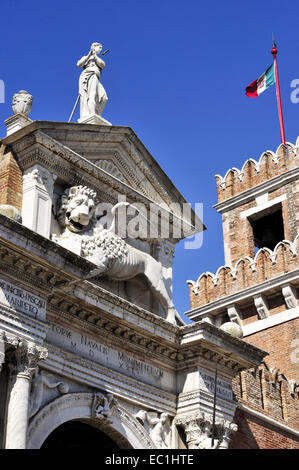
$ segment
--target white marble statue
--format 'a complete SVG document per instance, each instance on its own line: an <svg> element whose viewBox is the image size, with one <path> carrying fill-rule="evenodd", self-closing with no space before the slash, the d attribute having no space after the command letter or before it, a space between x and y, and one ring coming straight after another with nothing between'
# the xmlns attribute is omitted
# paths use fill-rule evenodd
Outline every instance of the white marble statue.
<svg viewBox="0 0 299 470"><path fill-rule="evenodd" d="M170 444L170 436L171 430L169 417L167 413L163 413L159 416L157 412L148 412L144 410L140 410L135 416L137 420L141 423L149 434L156 447L162 449L169 448Z"/></svg>
<svg viewBox="0 0 299 470"><path fill-rule="evenodd" d="M104 61L98 56L102 50L102 45L96 42L91 45L91 48L87 56L83 56L77 63L77 66L83 69L79 79L80 110L80 121L81 121L92 116L101 116L108 99L106 92L100 81L101 74L106 65Z"/></svg>
<svg viewBox="0 0 299 470"><path fill-rule="evenodd" d="M131 205L126 202L121 202L115 205L111 211L114 219L109 229L104 229L101 225L97 227L97 220L95 216L96 198L95 192L84 186L75 186L66 190L62 196L57 215L59 223L66 229L60 236L52 236L53 240L73 251L72 244L80 247L76 252L98 266L87 278L99 276L108 276L111 280L122 281L130 280L141 274L145 277L153 294L161 304L167 315L166 320L176 325L176 319L181 320L168 293L163 279L162 264L156 260L150 255L129 245L119 236L115 232L115 212L118 207Z"/></svg>

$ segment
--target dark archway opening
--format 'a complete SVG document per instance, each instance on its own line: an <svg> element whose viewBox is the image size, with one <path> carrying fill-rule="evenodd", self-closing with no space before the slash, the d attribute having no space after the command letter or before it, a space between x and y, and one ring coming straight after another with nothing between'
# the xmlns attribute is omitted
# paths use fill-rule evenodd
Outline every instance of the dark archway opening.
<svg viewBox="0 0 299 470"><path fill-rule="evenodd" d="M104 433L98 429L88 424L77 421L70 421L61 425L52 432L47 438L41 447L41 449L90 449L113 450L119 449L118 445Z"/></svg>

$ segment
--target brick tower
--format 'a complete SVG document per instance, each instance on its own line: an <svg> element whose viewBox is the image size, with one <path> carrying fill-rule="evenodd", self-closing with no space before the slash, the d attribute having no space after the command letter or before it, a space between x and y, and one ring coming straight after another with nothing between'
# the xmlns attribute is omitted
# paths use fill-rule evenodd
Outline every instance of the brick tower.
<svg viewBox="0 0 299 470"><path fill-rule="evenodd" d="M245 162L241 170L232 167L223 178L216 174L218 198L215 208L222 215L224 243L225 266L220 267L215 274L202 273L196 281L189 281L191 310L186 314L194 321L205 320L219 327L224 323L230 321L238 323L243 328L244 340L265 350L269 353L260 367L243 373L235 380L235 396L239 403L236 419L240 428L231 444L232 448L299 448L299 308L298 304L299 284L299 137L295 145L280 146L275 153L271 151L264 152L258 161L251 159Z"/></svg>

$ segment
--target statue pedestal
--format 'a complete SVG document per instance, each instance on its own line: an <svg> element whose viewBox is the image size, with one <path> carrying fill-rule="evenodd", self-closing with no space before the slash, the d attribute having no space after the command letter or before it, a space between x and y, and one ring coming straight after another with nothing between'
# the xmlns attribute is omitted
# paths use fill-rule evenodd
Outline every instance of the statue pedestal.
<svg viewBox="0 0 299 470"><path fill-rule="evenodd" d="M20 114L15 114L4 121L7 129L7 136L8 136L22 128L32 123L33 122L31 119L24 115L19 113Z"/></svg>
<svg viewBox="0 0 299 470"><path fill-rule="evenodd" d="M95 114L86 118L78 119L78 123L91 124L99 125L112 126L112 124L111 123L100 116Z"/></svg>

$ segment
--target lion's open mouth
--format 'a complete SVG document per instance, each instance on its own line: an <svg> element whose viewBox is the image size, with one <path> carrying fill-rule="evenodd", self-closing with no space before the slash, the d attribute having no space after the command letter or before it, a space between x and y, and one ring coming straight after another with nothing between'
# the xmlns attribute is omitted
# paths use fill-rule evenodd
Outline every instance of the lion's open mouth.
<svg viewBox="0 0 299 470"><path fill-rule="evenodd" d="M70 214L66 214L69 224L69 225L77 230L81 231L82 230L87 226L81 224L78 222L76 222L70 218Z"/></svg>

